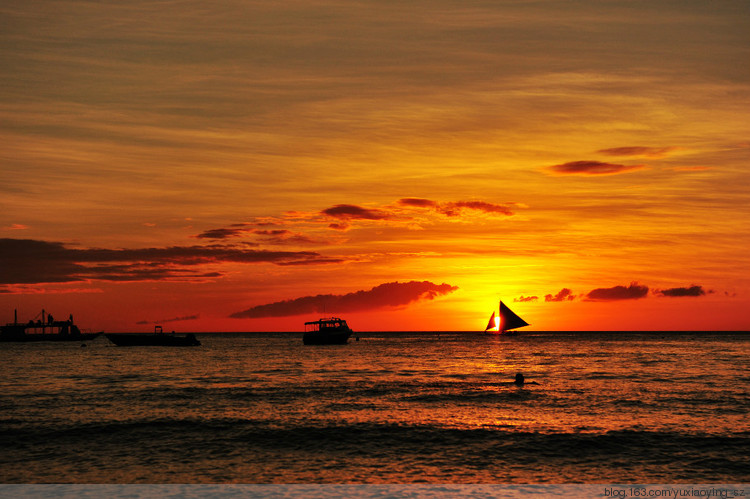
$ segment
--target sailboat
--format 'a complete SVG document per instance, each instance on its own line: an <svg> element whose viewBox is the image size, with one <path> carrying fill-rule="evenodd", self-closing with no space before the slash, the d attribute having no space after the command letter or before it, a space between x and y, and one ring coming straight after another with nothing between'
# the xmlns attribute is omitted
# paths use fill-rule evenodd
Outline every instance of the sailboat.
<svg viewBox="0 0 750 499"><path fill-rule="evenodd" d="M496 321L496 315L494 311L491 316L484 333L491 334L514 335L518 333L515 329L530 325L515 313L500 300L499 307L499 326L497 331L491 330L497 326Z"/></svg>

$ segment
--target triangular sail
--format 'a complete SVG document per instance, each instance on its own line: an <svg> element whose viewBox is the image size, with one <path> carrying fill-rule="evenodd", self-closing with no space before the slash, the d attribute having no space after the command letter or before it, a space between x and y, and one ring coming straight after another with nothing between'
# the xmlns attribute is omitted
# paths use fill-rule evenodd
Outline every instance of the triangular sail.
<svg viewBox="0 0 750 499"><path fill-rule="evenodd" d="M496 326L495 317L495 313L493 310L493 312L487 326L485 330L486 331Z"/></svg>
<svg viewBox="0 0 750 499"><path fill-rule="evenodd" d="M500 327L502 331L505 331L522 327L530 325L517 315L501 301L500 304L500 312L501 322ZM493 317L494 319L494 312Z"/></svg>

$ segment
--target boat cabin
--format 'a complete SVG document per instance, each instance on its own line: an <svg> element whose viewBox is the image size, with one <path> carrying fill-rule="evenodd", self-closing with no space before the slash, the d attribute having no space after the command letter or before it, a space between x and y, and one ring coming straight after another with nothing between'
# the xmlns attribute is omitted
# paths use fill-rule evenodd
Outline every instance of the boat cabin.
<svg viewBox="0 0 750 499"><path fill-rule="evenodd" d="M349 331L350 329L345 320L339 318L331 317L305 323L305 332L327 331L338 330L342 330Z"/></svg>

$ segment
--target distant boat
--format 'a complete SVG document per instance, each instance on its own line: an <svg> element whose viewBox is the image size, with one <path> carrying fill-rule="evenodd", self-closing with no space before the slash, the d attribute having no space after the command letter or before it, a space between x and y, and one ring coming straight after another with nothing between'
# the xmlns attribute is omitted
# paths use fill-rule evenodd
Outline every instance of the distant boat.
<svg viewBox="0 0 750 499"><path fill-rule="evenodd" d="M200 346L201 344L197 339L194 334L190 333L183 335L177 335L173 333L164 333L161 326L155 326L155 333L108 333L104 335L117 346Z"/></svg>
<svg viewBox="0 0 750 499"><path fill-rule="evenodd" d="M82 333L78 327L74 324L72 315L69 316L68 320L61 321L55 320L51 314L47 314L42 310L41 315L41 319L35 320L30 320L26 323L19 323L17 317L17 311L14 311L14 322L0 326L0 341L5 342L27 342L50 341L80 341L91 340L102 334L102 332L92 333Z"/></svg>
<svg viewBox="0 0 750 499"><path fill-rule="evenodd" d="M305 323L305 331L303 337L303 344L308 345L346 344L352 332L345 320L339 318L331 317Z"/></svg>
<svg viewBox="0 0 750 499"><path fill-rule="evenodd" d="M516 314L501 301L499 302L499 325L496 320L496 315L494 311L491 316L484 333L490 334L513 335L517 334L516 329L530 325L528 323ZM495 330L490 330L496 327L499 329Z"/></svg>

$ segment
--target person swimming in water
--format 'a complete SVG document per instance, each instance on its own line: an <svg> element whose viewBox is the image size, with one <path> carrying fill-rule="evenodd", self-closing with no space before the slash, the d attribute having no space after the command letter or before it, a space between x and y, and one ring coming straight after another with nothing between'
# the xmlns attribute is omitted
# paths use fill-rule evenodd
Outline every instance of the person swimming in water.
<svg viewBox="0 0 750 499"><path fill-rule="evenodd" d="M500 384L507 385L514 385L518 387L522 387L528 385L538 385L537 381L526 381L524 376L521 372L517 372L514 381L504 382Z"/></svg>

